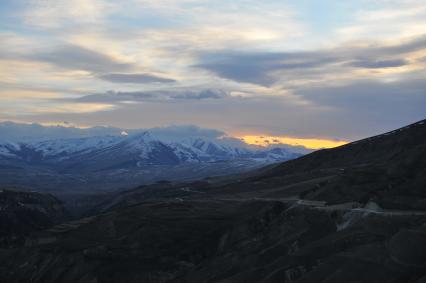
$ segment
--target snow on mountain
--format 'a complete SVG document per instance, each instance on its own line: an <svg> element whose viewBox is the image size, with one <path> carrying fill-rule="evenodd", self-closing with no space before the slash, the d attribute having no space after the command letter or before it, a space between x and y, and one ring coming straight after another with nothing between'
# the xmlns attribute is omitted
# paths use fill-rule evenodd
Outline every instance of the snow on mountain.
<svg viewBox="0 0 426 283"><path fill-rule="evenodd" d="M19 150L20 150L20 145L16 143L7 142L3 142L1 143L0 144L0 158L5 157L14 157L17 156L13 153L15 152Z"/></svg>
<svg viewBox="0 0 426 283"><path fill-rule="evenodd" d="M279 148L252 149L224 144L219 141L197 138L178 141L163 141L154 136L149 132L117 136L107 136L67 139L58 139L38 142L16 143L0 143L0 155L4 158L15 158L30 162L72 162L74 165L80 163L84 165L91 164L97 168L101 165L115 166L120 167L150 165L174 165L182 163L213 162L240 159L252 159L266 163L291 159L300 156L285 149Z"/></svg>
<svg viewBox="0 0 426 283"><path fill-rule="evenodd" d="M30 143L27 144L28 146L41 153L46 157L66 156L70 155L81 154L97 149L96 150L107 148L115 144L124 138L117 136L103 136L101 137L80 138L74 139L61 139Z"/></svg>
<svg viewBox="0 0 426 283"><path fill-rule="evenodd" d="M226 166L222 163L227 162L233 166L244 166L250 164L252 169L253 162L260 165L296 158L302 154L292 151L291 148L278 147L274 148L263 148L250 146L236 138L229 137L223 132L211 129L203 129L196 126L172 126L147 130L137 129L132 130L104 127L98 127L83 129L73 127L53 126L45 126L37 124L21 124L10 122L0 122L0 166L33 166L70 174L85 174L89 172L97 172L127 170L148 170L153 166L197 166L200 170L205 165L214 166L214 164L222 162L221 167Z"/></svg>

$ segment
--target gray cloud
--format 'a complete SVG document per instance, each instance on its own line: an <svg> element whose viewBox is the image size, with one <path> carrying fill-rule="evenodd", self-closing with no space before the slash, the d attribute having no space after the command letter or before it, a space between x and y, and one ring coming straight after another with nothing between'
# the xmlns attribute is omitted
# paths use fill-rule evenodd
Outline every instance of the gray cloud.
<svg viewBox="0 0 426 283"><path fill-rule="evenodd" d="M274 83L276 79L270 76L270 72L278 70L284 70L309 69L321 67L335 62L339 59L331 54L320 53L316 52L304 53L249 53L225 52L211 53L203 54L201 58L202 62L195 67L206 69L224 78L240 82L249 82L265 86L269 86Z"/></svg>
<svg viewBox="0 0 426 283"><path fill-rule="evenodd" d="M146 73L128 73L128 72L136 69L136 65L134 64L122 62L114 58L103 53L72 44L58 46L52 49L36 53L32 55L24 56L27 59L49 63L61 68L75 70L84 70L94 73L99 78L103 80L115 83L132 84L159 83L171 83L176 82L174 79L158 76ZM19 55L15 54L16 58Z"/></svg>
<svg viewBox="0 0 426 283"><path fill-rule="evenodd" d="M219 99L227 97L229 95L226 91L220 90L206 89L208 90L194 91L185 91L172 95L171 97L175 99L194 99L198 100L205 99Z"/></svg>
<svg viewBox="0 0 426 283"><path fill-rule="evenodd" d="M316 87L308 88L297 91L297 95L321 105L331 107L337 110L340 117L335 118L344 123L351 123L351 128L358 128L367 127L377 124L389 124L404 121L407 123L417 121L425 118L426 114L426 81L422 78L390 82L382 82L367 80L354 81L342 86Z"/></svg>
<svg viewBox="0 0 426 283"><path fill-rule="evenodd" d="M369 52L375 52L376 55L384 54L387 55L398 55L406 53L413 52L425 49L426 47L426 35L423 35L410 41L404 42L397 45L380 47L370 47L371 51Z"/></svg>
<svg viewBox="0 0 426 283"><path fill-rule="evenodd" d="M70 44L66 45L58 46L55 49L29 55L28 58L32 60L41 61L50 63L61 68L77 70L84 70L97 73L101 73L111 71L127 71L133 69L133 65L128 63L124 63L102 53L79 46Z"/></svg>
<svg viewBox="0 0 426 283"><path fill-rule="evenodd" d="M115 83L124 83L141 84L158 82L163 83L172 83L176 81L172 79L170 79L148 74L133 74L113 73L109 73L111 74L100 75L99 78L103 80Z"/></svg>
<svg viewBox="0 0 426 283"><path fill-rule="evenodd" d="M166 90L162 91L152 91L142 92L138 91L132 92L122 92L110 91L103 93L91 94L72 100L77 102L100 103L112 103L133 102L137 102L148 101L155 102L179 100L195 100L218 99L222 99L228 97L229 93L223 90L213 89L206 89L197 91L193 90L184 90L170 91Z"/></svg>
<svg viewBox="0 0 426 283"><path fill-rule="evenodd" d="M154 93L144 92L123 92L109 91L102 93L92 94L80 97L72 101L80 102L95 103L119 103L125 101L135 101L135 102L139 101L154 100L158 98Z"/></svg>
<svg viewBox="0 0 426 283"><path fill-rule="evenodd" d="M407 60L402 59L388 60L380 60L382 61L375 60L371 60L361 59L349 63L348 65L355 67L368 68L374 69L375 68L387 68L398 67L403 66L408 64Z"/></svg>
<svg viewBox="0 0 426 283"><path fill-rule="evenodd" d="M264 86L270 86L280 80L287 80L293 78L306 78L313 75L320 76L326 74L344 72L348 72L352 69L365 68L386 68L397 67L410 64L404 57L406 53L426 49L426 36L422 36L414 40L397 45L389 46L349 47L344 47L326 50L321 50L314 52L279 52L275 53L267 52L238 52L230 50L226 50L218 52L208 52L199 54L199 63L194 66L207 70L215 74L220 77L240 82L247 82L257 84ZM273 74L278 71L279 77Z"/></svg>
<svg viewBox="0 0 426 283"><path fill-rule="evenodd" d="M232 53L221 57L221 54L218 54L219 60L215 61L213 58L212 62L204 63L196 65L196 67L202 68L212 72L221 77L239 82L249 82L261 85L268 85L272 84L274 80L268 77L268 73L269 69L267 63L257 64L256 61L250 60L252 61L243 60L241 55L234 57Z"/></svg>
<svg viewBox="0 0 426 283"><path fill-rule="evenodd" d="M222 131L214 129L207 129L201 128L195 125L171 125L173 126L161 127L157 127L149 129L150 133L151 133L157 137L162 138L169 140L184 140L190 138L215 139L227 135Z"/></svg>

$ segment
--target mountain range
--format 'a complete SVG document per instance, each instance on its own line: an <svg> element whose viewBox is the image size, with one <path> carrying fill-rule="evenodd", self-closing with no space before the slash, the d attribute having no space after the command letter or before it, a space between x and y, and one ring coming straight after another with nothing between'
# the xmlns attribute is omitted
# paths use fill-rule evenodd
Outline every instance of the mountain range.
<svg viewBox="0 0 426 283"><path fill-rule="evenodd" d="M206 282L267 283L291 282L302 283L332 283L351 282L374 283L426 283L426 120L409 126L332 149L320 150L295 159L236 175L205 178L197 181L164 181L110 194L98 199L98 203L82 218L41 229L25 237L24 245L0 248L0 281L5 282L49 282L106 283L115 282L178 283ZM48 203L38 196L37 203Z"/></svg>
<svg viewBox="0 0 426 283"><path fill-rule="evenodd" d="M120 168L137 167L143 164L158 165L176 165L182 163L216 162L237 159L256 159L266 163L291 159L301 155L279 147L262 149L250 149L246 147L234 147L198 138L180 142L171 142L163 141L154 137L148 132L127 136L107 136L71 139L64 139L22 143L6 143L0 144L0 157L2 161L17 162L24 162L29 164L46 165L52 164L61 166L65 171L72 167L76 167L89 160L93 160L98 164L97 159L111 160L111 164L103 161L96 170L106 169L110 166Z"/></svg>
<svg viewBox="0 0 426 283"><path fill-rule="evenodd" d="M43 140L38 136L32 139L26 136L26 141L6 141L8 136L2 136L3 140L0 145L0 184L5 186L10 185L35 188L55 193L84 191L88 193L101 190L107 191L113 189L135 186L139 184L150 183L164 179L175 180L195 179L203 177L244 172L271 163L297 158L303 154L284 147L271 147L265 148L251 147L236 139L217 137L210 137L188 136L184 138L177 138L175 132L165 135L165 131L155 130L131 133L123 132L117 135L106 135L61 139ZM15 125L8 123L9 136L13 136L10 129Z"/></svg>

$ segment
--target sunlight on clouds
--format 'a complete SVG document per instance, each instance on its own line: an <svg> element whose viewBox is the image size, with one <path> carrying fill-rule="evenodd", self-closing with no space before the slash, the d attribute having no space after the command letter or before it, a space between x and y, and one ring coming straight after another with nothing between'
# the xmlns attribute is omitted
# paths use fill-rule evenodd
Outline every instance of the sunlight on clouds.
<svg viewBox="0 0 426 283"><path fill-rule="evenodd" d="M47 90L7 89L0 89L0 113L10 115L46 114L49 113L86 113L110 110L114 109L114 105L102 103L68 103L60 102L67 96L61 93Z"/></svg>
<svg viewBox="0 0 426 283"><path fill-rule="evenodd" d="M285 144L293 146L302 146L310 149L314 149L331 148L343 145L349 143L345 141L341 141L322 139L316 139L296 138L292 137L272 136L259 136L248 135L240 137L245 143L252 145L264 146L268 146L276 144Z"/></svg>
<svg viewBox="0 0 426 283"><path fill-rule="evenodd" d="M77 124L65 121L53 122L40 122L40 121L36 123L38 124L47 127L55 127L60 126L58 127L72 128L85 129L94 128L92 127L94 126ZM12 122L16 123L30 125L35 123L24 120L7 118L9 119L2 119L0 116L0 122Z"/></svg>
<svg viewBox="0 0 426 283"><path fill-rule="evenodd" d="M111 110L115 108L115 106L110 104L92 103L60 103L56 104L44 105L35 106L31 106L27 109L32 112L37 114L54 113L86 113L104 111Z"/></svg>
<svg viewBox="0 0 426 283"><path fill-rule="evenodd" d="M39 76L43 71L44 67L46 67L46 64L39 63L26 60L22 60L8 59L9 60L0 59L0 81L6 83L20 83L25 79L26 81L30 80L35 76ZM42 79L46 79L44 75Z"/></svg>
<svg viewBox="0 0 426 283"><path fill-rule="evenodd" d="M264 29L265 30L259 29L249 29L249 30L241 32L240 37L248 41L268 41L281 38L282 34L278 32Z"/></svg>
<svg viewBox="0 0 426 283"><path fill-rule="evenodd" d="M25 22L36 27L57 29L72 24L91 24L98 23L104 19L110 13L115 10L116 6L111 3L113 2L102 0L71 0L73 1L65 0L57 0L53 1L43 0L33 0L29 3L28 8L22 15Z"/></svg>
<svg viewBox="0 0 426 283"><path fill-rule="evenodd" d="M35 88L42 86L51 86L62 87L68 84L74 88L80 84L84 84L84 80L90 80L89 85L93 85L92 76L90 72L78 70L65 70L51 65L47 63L21 59L0 59L0 82L10 84L14 84L19 87L28 86Z"/></svg>
<svg viewBox="0 0 426 283"><path fill-rule="evenodd" d="M291 43L290 39L302 36L305 28L302 23L296 20L291 10L283 3L275 4L271 2L248 1L242 4L238 3L224 2L211 8L212 1L170 1L166 0L152 1L134 1L132 6L127 2L120 3L121 9L137 26L126 26L125 30L121 26L101 27L96 29L74 30L63 35L70 42L109 54L125 61L131 60L145 68L151 68L155 71L172 72L174 76L187 76L188 67L194 64L194 53L203 50L218 50L228 48L248 49L259 48L273 48ZM143 21L144 17L152 18L152 14L157 17L175 17L180 19L176 23L158 28L139 26L137 21Z"/></svg>
<svg viewBox="0 0 426 283"><path fill-rule="evenodd" d="M371 78L375 77L379 80L386 80L387 77L393 77L406 73L410 73L419 70L419 66L415 65L406 65L404 66L399 66L384 68L378 68L370 69L366 68L362 69L363 68L353 70L352 73L353 77L362 78Z"/></svg>
<svg viewBox="0 0 426 283"><path fill-rule="evenodd" d="M72 128L87 129L91 128L94 126L77 124L65 121L60 121L62 122L38 122L38 124L48 127L54 127L58 126L68 128Z"/></svg>
<svg viewBox="0 0 426 283"><path fill-rule="evenodd" d="M412 7L395 9L386 9L371 11L363 11L359 12L356 16L357 20L364 21L370 21L389 20L393 20L407 17L411 17L419 15L419 13L426 13L426 6L422 5Z"/></svg>
<svg viewBox="0 0 426 283"><path fill-rule="evenodd" d="M52 99L61 98L64 96L60 94L52 91L25 90L9 89L0 89L0 101L5 101L10 100L10 101L18 99Z"/></svg>
<svg viewBox="0 0 426 283"><path fill-rule="evenodd" d="M358 40L367 38L377 40L397 40L406 37L418 36L424 34L426 29L426 7L424 1L384 1L379 6L374 9L367 9L359 11L354 14L354 19L352 23L348 25L340 27L336 29L337 39L339 42L351 40Z"/></svg>

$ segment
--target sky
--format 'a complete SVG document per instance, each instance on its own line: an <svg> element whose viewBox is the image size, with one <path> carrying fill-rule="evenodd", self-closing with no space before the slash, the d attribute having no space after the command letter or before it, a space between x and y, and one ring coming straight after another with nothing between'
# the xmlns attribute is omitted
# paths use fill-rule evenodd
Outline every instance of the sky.
<svg viewBox="0 0 426 283"><path fill-rule="evenodd" d="M219 130L252 143L261 143L264 138L291 143L320 143L328 147L387 131L426 118L426 0L350 0L344 1L234 0L125 0L121 1L103 0L27 0L1 0L0 8L0 120L49 124L64 123L85 127L104 125L123 128L145 128L175 125L192 125Z"/></svg>

